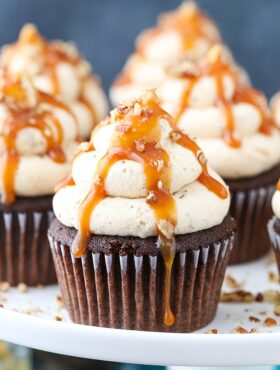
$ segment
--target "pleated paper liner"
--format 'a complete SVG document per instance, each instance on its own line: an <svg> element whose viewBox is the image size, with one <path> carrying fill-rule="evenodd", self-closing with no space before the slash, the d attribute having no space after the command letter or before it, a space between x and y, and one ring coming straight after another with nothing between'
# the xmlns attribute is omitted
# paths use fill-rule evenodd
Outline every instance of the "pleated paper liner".
<svg viewBox="0 0 280 370"><path fill-rule="evenodd" d="M53 211L34 211L18 212L13 210L9 212L0 211L0 281L8 282L11 286L15 286L22 282L29 286L53 284L57 281L51 254L48 245L47 231L50 223L53 218Z"/></svg>
<svg viewBox="0 0 280 370"><path fill-rule="evenodd" d="M235 244L230 259L229 264L236 264L248 262L259 258L268 253L271 247L266 225L269 219L272 215L272 211L271 204L272 196L275 190L275 186L262 187L254 190L240 191L232 192L231 206L230 211L231 216L235 218L237 225L237 230L235 238Z"/></svg>
<svg viewBox="0 0 280 370"><path fill-rule="evenodd" d="M275 224L278 218L274 217L268 222L268 231L273 249L274 251L278 267L279 273L280 275L280 233L275 230Z"/></svg>
<svg viewBox="0 0 280 370"><path fill-rule="evenodd" d="M164 276L165 270L163 261L160 255L155 256L145 255L138 256L131 254L122 255L115 253L108 254L87 252L82 259L77 259L72 256L68 245L64 245L49 236L50 243L59 282L65 304L71 318L75 323L105 327L154 331L190 332L205 326L212 321L216 313L225 271L233 244L233 234L231 236L208 246L195 249L189 249L185 252L177 252L172 271L171 304L175 317L175 324L171 327L167 327L163 324L164 292Z"/></svg>

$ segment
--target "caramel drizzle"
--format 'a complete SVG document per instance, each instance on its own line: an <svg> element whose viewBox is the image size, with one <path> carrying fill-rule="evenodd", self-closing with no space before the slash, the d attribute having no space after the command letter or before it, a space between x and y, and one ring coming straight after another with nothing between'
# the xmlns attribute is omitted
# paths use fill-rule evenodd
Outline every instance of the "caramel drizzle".
<svg viewBox="0 0 280 370"><path fill-rule="evenodd" d="M280 179L277 184L277 191L280 191Z"/></svg>
<svg viewBox="0 0 280 370"><path fill-rule="evenodd" d="M204 23L213 23L206 14L205 14L194 4L187 4L189 5L184 5L176 10L160 17L158 26L147 30L140 35L136 45L136 53L144 57L147 44L163 32L171 30L177 31L183 42L183 50L186 51L192 49L199 38L204 38L212 45L220 40L215 37L211 37L204 27ZM128 65L117 78L113 85L117 86L123 86L132 82L131 70Z"/></svg>
<svg viewBox="0 0 280 370"><path fill-rule="evenodd" d="M40 131L47 145L46 153L54 161L58 163L64 163L66 159L61 145L63 141L63 131L60 122L48 111L38 111L38 103L47 103L58 108L66 110L71 113L68 107L64 104L56 100L52 97L46 94L36 91L37 99L37 103L35 107L31 108L25 108L19 104L26 98L25 93L19 82L16 82L7 82L3 89L3 100L7 105L9 109L9 115L7 119L3 121L3 127L1 135L4 147L3 151L0 156L1 162L1 175L3 187L2 192L2 202L5 204L12 204L15 200L15 177L19 162L19 154L16 148L16 142L17 136L21 130L28 128L34 128Z"/></svg>
<svg viewBox="0 0 280 370"><path fill-rule="evenodd" d="M146 31L141 36L137 44L137 51L144 56L146 46L153 38L157 37L160 33L172 30L177 31L181 38L183 43L183 49L188 50L192 49L199 38L203 38L209 41L212 45L219 40L215 37L211 37L204 26L207 23L214 23L194 4L188 4L180 7L174 11L161 16L159 19L159 23L157 27Z"/></svg>
<svg viewBox="0 0 280 370"><path fill-rule="evenodd" d="M186 108L190 106L190 98L196 84L201 77L208 76L214 78L216 84L217 96L216 106L222 110L226 119L226 126L222 136L226 144L234 148L237 148L241 146L241 140L236 137L235 132L235 121L233 111L233 103L248 103L256 107L260 113L261 117L261 126L259 131L267 135L271 134L273 123L265 104L264 96L257 90L242 85L240 82L236 72L233 68L222 61L221 54L221 50L217 44L210 50L208 55L215 53L216 57L213 61L207 61L206 65L202 66L197 74L186 73L182 73L180 77L188 79L188 84L186 90L184 91L176 118L176 122L178 122ZM224 76L231 76L236 86L236 90L231 102L226 99L224 88Z"/></svg>
<svg viewBox="0 0 280 370"><path fill-rule="evenodd" d="M177 213L175 200L170 192L171 172L168 153L159 146L161 131L159 120L165 117L171 122L171 118L161 109L153 94L153 99L146 101L140 115L132 115L130 106L119 113L123 123L116 127L116 134L111 147L99 162L96 180L79 207L78 220L78 232L72 246L72 253L79 259L86 251L89 239L91 235L90 228L90 219L96 206L108 195L106 191L105 184L108 173L115 163L122 160L132 160L143 165L146 178L146 186L149 194L146 201L153 210L157 221L158 235L157 245L160 250L165 266L165 276L164 295L165 299L164 318L165 325L171 326L175 323L175 318L171 308L171 273L176 250L176 244L174 236L174 232L177 222ZM174 123L172 123L173 131L170 136L176 137L176 142L194 153L201 165L202 172L198 180L211 191L223 199L228 196L227 190L217 181L209 175L206 162L200 148L187 136L178 131ZM171 232L167 235L160 224L163 220L168 226ZM157 166L160 160L163 165L159 169Z"/></svg>
<svg viewBox="0 0 280 370"><path fill-rule="evenodd" d="M9 47L4 56L4 66L8 66L13 59L15 54L22 48L23 48L28 44L33 44L37 46L40 51L40 59L42 63L41 72L45 73L49 76L53 89L53 95L58 96L61 92L59 81L56 68L59 63L64 62L77 68L82 62L82 58L78 55L71 55L62 49L61 45L57 42L48 42L41 36L33 25L27 25L22 29L18 42ZM83 104L84 104L91 114L93 124L97 123L97 117L95 109L92 105L83 95L83 89L81 89L81 93L78 100ZM87 75L81 83L82 84L87 80L94 77Z"/></svg>

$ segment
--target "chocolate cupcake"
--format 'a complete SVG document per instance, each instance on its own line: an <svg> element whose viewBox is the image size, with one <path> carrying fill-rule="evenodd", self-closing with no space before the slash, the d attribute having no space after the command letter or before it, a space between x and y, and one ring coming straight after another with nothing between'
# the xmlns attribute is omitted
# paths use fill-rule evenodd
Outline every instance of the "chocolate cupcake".
<svg viewBox="0 0 280 370"><path fill-rule="evenodd" d="M48 251L47 229L53 216L52 209L52 197L55 185L67 175L71 166L71 160L78 147L77 139L80 133L76 119L67 105L59 100L45 93L38 91L27 77L16 78L5 71L0 72L0 191L1 195L0 210L0 281L6 281L12 285L23 283L30 285L55 283L56 277L51 255Z"/></svg>
<svg viewBox="0 0 280 370"><path fill-rule="evenodd" d="M147 90L159 87L165 79L167 71L170 66L183 60L198 61L205 56L212 45L222 42L221 35L214 21L207 16L194 2L186 1L173 11L160 15L157 25L153 28L143 31L137 39L134 53L129 57L122 71L113 84L110 91L110 95L113 105L117 104L124 100L135 97ZM232 56L228 48L225 47L228 59L234 64ZM248 75L240 71L246 80Z"/></svg>
<svg viewBox="0 0 280 370"><path fill-rule="evenodd" d="M84 144L73 163L72 176L69 186L63 186L55 195L53 204L56 217L49 229L49 238L59 283L65 304L72 320L77 323L107 327L156 331L190 332L208 324L215 316L225 270L233 244L234 222L228 214L230 199L228 190L221 178L208 167L205 157L195 142L179 131L168 114L162 110L155 94L151 92L129 104L121 105L111 113L110 117L96 127L89 144Z"/></svg>
<svg viewBox="0 0 280 370"><path fill-rule="evenodd" d="M21 31L18 40L13 44L4 46L1 51L0 56L0 65L12 75L27 74L36 88L41 91L58 97L68 104L71 109L76 116L80 127L81 138L88 140L90 134L95 124L105 117L108 111L108 103L98 78L91 73L91 68L88 62L82 58L73 43L65 42L58 40L48 42L41 36L35 26L31 24L26 24Z"/></svg>
<svg viewBox="0 0 280 370"><path fill-rule="evenodd" d="M272 245L275 253L276 259L278 266L279 272L280 274L280 180L279 180L276 191L273 196L272 201L272 206L274 214L274 215L268 223L268 230Z"/></svg>
<svg viewBox="0 0 280 370"><path fill-rule="evenodd" d="M221 45L216 45L210 50L205 59L196 64L188 62L183 63L170 70L169 76L158 91L164 109L174 116L178 128L187 134L196 138L214 170L222 176L229 186L232 194L231 215L236 219L238 230L235 241L236 245L230 259L231 264L246 262L256 259L269 251L270 243L266 228L266 224L272 213L271 206L272 193L280 174L280 133L273 121L265 98L262 93L246 85L234 68L224 57Z"/></svg>

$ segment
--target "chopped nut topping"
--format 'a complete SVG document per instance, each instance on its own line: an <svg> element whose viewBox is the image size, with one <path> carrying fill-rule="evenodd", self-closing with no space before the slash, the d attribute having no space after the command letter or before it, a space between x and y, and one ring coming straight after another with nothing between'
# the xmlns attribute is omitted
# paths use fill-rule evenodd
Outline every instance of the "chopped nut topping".
<svg viewBox="0 0 280 370"><path fill-rule="evenodd" d="M244 328L240 326L239 326L235 328L234 328L232 332L230 333L235 334L245 334L249 333L248 330L247 330Z"/></svg>
<svg viewBox="0 0 280 370"><path fill-rule="evenodd" d="M135 146L137 151L140 152L144 152L145 148L145 141L142 139L137 139L139 140L135 140Z"/></svg>
<svg viewBox="0 0 280 370"><path fill-rule="evenodd" d="M245 290L235 290L237 291L226 293L228 292L222 292L220 300L225 303L226 302L248 303L250 303L254 301L254 297L252 293L244 291Z"/></svg>
<svg viewBox="0 0 280 370"><path fill-rule="evenodd" d="M264 295L264 301L270 303L276 304L280 304L280 291L274 290L270 289L272 290L269 290L265 291L263 295Z"/></svg>
<svg viewBox="0 0 280 370"><path fill-rule="evenodd" d="M225 282L229 288L235 289L239 289L241 288L243 284L240 283L235 280L231 275L227 275L225 279Z"/></svg>
<svg viewBox="0 0 280 370"><path fill-rule="evenodd" d="M26 293L28 289L26 284L24 283L19 283L17 287L18 291L21 293Z"/></svg>
<svg viewBox="0 0 280 370"><path fill-rule="evenodd" d="M160 179L157 184L159 190L162 190L163 188L163 183Z"/></svg>
<svg viewBox="0 0 280 370"><path fill-rule="evenodd" d="M90 143L88 142L82 142L81 144L80 142L79 149L79 150L85 152L90 150Z"/></svg>
<svg viewBox="0 0 280 370"><path fill-rule="evenodd" d="M280 304L276 304L278 305L275 305L274 309L274 313L276 316L280 316Z"/></svg>
<svg viewBox="0 0 280 370"><path fill-rule="evenodd" d="M264 300L264 297L262 293L258 293L255 298L255 301L260 303L261 302L265 301Z"/></svg>
<svg viewBox="0 0 280 370"><path fill-rule="evenodd" d="M0 291L3 292L8 292L10 288L10 284L7 282L0 282Z"/></svg>
<svg viewBox="0 0 280 370"><path fill-rule="evenodd" d="M277 325L277 321L273 318L269 317L267 318L266 318L264 322L264 326L269 327L273 327Z"/></svg>
<svg viewBox="0 0 280 370"><path fill-rule="evenodd" d="M260 322L260 319L254 316L250 316L249 319L250 321L258 323L256 322Z"/></svg>
<svg viewBox="0 0 280 370"><path fill-rule="evenodd" d="M164 165L164 161L162 160L156 160L155 159L154 164L157 168L158 173L159 172L163 169Z"/></svg>
<svg viewBox="0 0 280 370"><path fill-rule="evenodd" d="M279 281L279 277L276 273L272 272L269 272L269 281L272 282L278 283Z"/></svg>
<svg viewBox="0 0 280 370"><path fill-rule="evenodd" d="M146 201L150 204L155 203L157 201L157 197L155 193L153 192L149 192L148 196L146 197Z"/></svg>
<svg viewBox="0 0 280 370"><path fill-rule="evenodd" d="M139 103L136 102L134 105L134 115L136 116L140 116L142 112L142 109Z"/></svg>
<svg viewBox="0 0 280 370"><path fill-rule="evenodd" d="M161 147L161 145L159 141L157 144L156 142L155 149L160 149Z"/></svg>
<svg viewBox="0 0 280 370"><path fill-rule="evenodd" d="M59 310L60 309L64 308L64 303L62 298L59 294L57 297L56 295L56 301L58 305Z"/></svg>
<svg viewBox="0 0 280 370"><path fill-rule="evenodd" d="M131 125L125 124L119 124L115 126L115 131L120 134L124 134L129 130L130 126Z"/></svg>
<svg viewBox="0 0 280 370"><path fill-rule="evenodd" d="M218 330L216 329L211 329L207 331L206 334L218 334Z"/></svg>
<svg viewBox="0 0 280 370"><path fill-rule="evenodd" d="M175 77L189 78L193 78L198 77L200 72L198 67L193 62L189 61L183 61L183 62L170 69L170 74Z"/></svg>
<svg viewBox="0 0 280 370"><path fill-rule="evenodd" d="M248 332L251 333L257 333L257 331L258 333L257 328L253 328Z"/></svg>
<svg viewBox="0 0 280 370"><path fill-rule="evenodd" d="M173 236L174 232L174 227L169 221L161 219L158 223L158 228L161 233L168 239L169 239Z"/></svg>
<svg viewBox="0 0 280 370"><path fill-rule="evenodd" d="M172 131L170 134L171 139L176 142L181 139L181 134L177 132Z"/></svg>
<svg viewBox="0 0 280 370"><path fill-rule="evenodd" d="M210 64L214 64L215 63L221 58L222 54L222 49L220 45L214 45L209 51L207 54L207 59Z"/></svg>

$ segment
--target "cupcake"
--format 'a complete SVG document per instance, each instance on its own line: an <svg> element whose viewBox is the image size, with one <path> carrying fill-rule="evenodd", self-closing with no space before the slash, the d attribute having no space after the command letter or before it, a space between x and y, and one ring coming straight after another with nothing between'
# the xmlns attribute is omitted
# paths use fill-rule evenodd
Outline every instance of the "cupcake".
<svg viewBox="0 0 280 370"><path fill-rule="evenodd" d="M27 24L22 29L19 35L19 39L14 44L8 45L3 47L0 55L0 65L10 73L14 75L22 74L28 74L36 88L51 95L58 96L66 102L76 116L81 128L81 137L87 140L95 124L106 116L108 109L107 100L100 83L96 76L92 76L90 64L82 58L73 44L61 41L53 41L47 42L38 32L35 26L31 24Z"/></svg>
<svg viewBox="0 0 280 370"><path fill-rule="evenodd" d="M68 186L64 185L55 195L53 205L56 217L50 226L48 234L59 283L65 304L72 320L76 323L106 327L156 331L190 332L208 324L215 315L225 270L233 244L234 221L228 214L230 199L228 190L222 179L208 167L205 157L195 142L177 128L168 114L162 110L155 94L150 92L137 100L120 106L111 112L111 116L95 128L89 143L84 143L72 166L72 177Z"/></svg>
<svg viewBox="0 0 280 370"><path fill-rule="evenodd" d="M280 180L279 180L276 191L273 196L272 201L272 206L274 214L274 215L271 219L268 224L268 230L273 248L274 250L278 266L279 272L280 274Z"/></svg>
<svg viewBox="0 0 280 370"><path fill-rule="evenodd" d="M53 216L52 209L52 197L55 185L65 177L71 167L71 160L78 147L77 139L80 134L75 117L67 105L54 97L37 90L26 77L17 78L1 70L0 79L0 189L1 196L0 209L0 225L1 229L0 238L0 281L6 281L11 285L16 285L20 283L31 285L55 283L56 279L52 258L48 249L47 229Z"/></svg>
<svg viewBox="0 0 280 370"><path fill-rule="evenodd" d="M135 51L129 58L120 74L116 79L111 88L110 94L113 104L119 103L123 100L137 96L147 89L152 89L158 87L165 78L166 74L166 70L169 66L184 60L198 61L205 56L210 47L217 43L221 42L221 37L218 29L213 21L192 1L184 1L179 8L174 11L160 15L157 26L151 29L146 30L140 34L136 41ZM227 56L232 63L233 59L228 49L225 47L227 51Z"/></svg>
<svg viewBox="0 0 280 370"><path fill-rule="evenodd" d="M235 240L236 246L231 256L231 263L249 262L263 255L269 250L270 245L266 227L267 222L271 214L271 199L274 188L280 174L280 133L271 116L266 99L262 93L250 87L242 82L235 70L225 59L220 45L212 47L205 58L199 63L184 62L174 68L159 89L159 95L164 109L174 117L178 128L186 134L197 138L198 142L209 161L210 166L226 181L230 188L232 196L231 209L231 215L237 220L238 232Z"/></svg>

